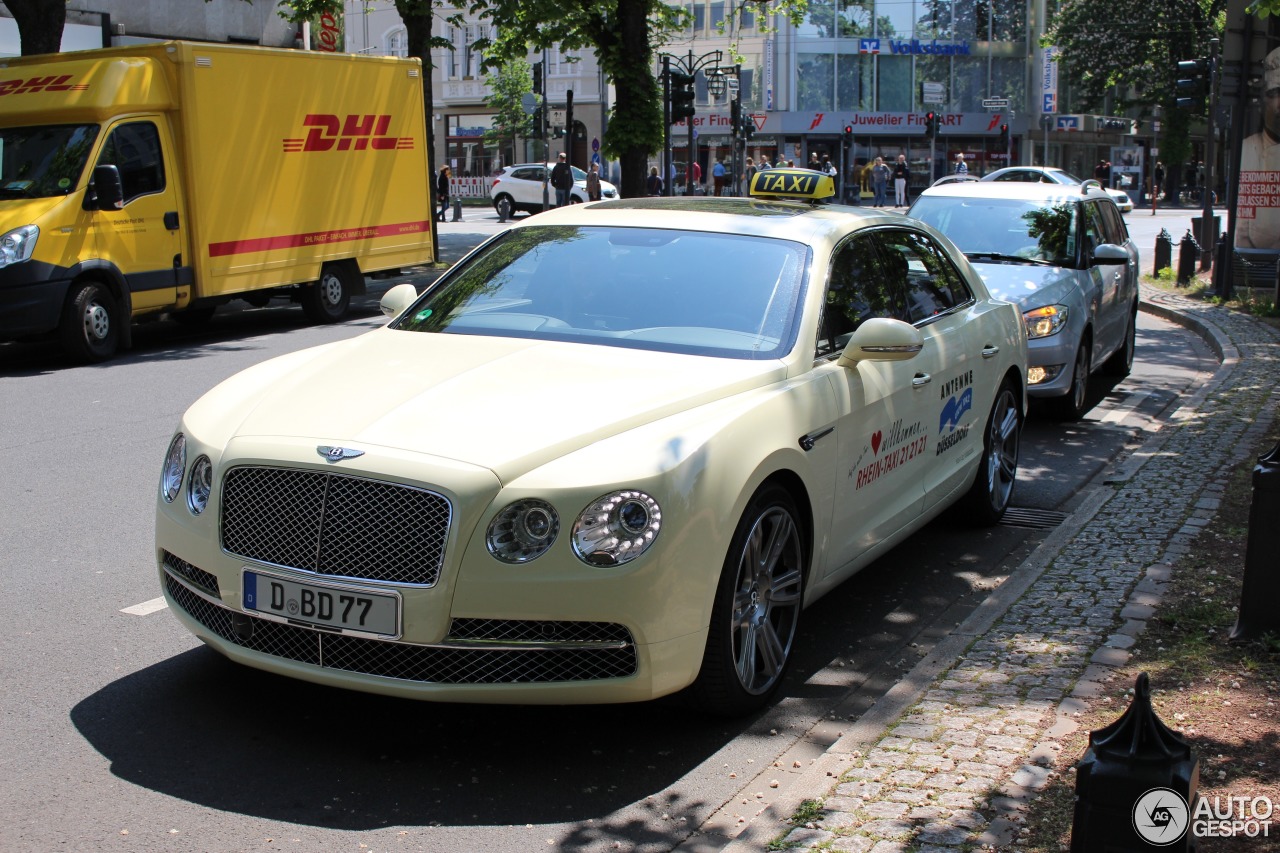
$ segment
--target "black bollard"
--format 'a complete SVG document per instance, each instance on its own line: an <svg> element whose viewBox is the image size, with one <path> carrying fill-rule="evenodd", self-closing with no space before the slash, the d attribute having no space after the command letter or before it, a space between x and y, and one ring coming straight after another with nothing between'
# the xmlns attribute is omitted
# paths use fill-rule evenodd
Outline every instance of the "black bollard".
<svg viewBox="0 0 1280 853"><path fill-rule="evenodd" d="M505 222L512 216L512 207L510 201L505 197L501 197L497 204L497 210L499 218L499 222Z"/></svg>
<svg viewBox="0 0 1280 853"><path fill-rule="evenodd" d="M1156 238L1154 252L1154 273L1158 276L1161 270L1172 267L1172 241L1171 236L1167 230L1162 228L1161 232Z"/></svg>
<svg viewBox="0 0 1280 853"><path fill-rule="evenodd" d="M1121 853L1152 850L1193 852L1193 837L1188 830L1198 787L1198 761L1188 743L1162 723L1151 707L1148 675L1144 672L1138 676L1133 702L1120 718L1108 726L1090 733L1090 744L1077 768L1076 791L1070 853Z"/></svg>
<svg viewBox="0 0 1280 853"><path fill-rule="evenodd" d="M1197 260L1200 252L1200 247L1189 229L1180 242L1177 275L1177 283L1184 286L1190 283L1191 279L1195 277Z"/></svg>
<svg viewBox="0 0 1280 853"><path fill-rule="evenodd" d="M453 215L451 221L456 222L463 221L461 199L456 197L453 201L452 210Z"/></svg>
<svg viewBox="0 0 1280 853"><path fill-rule="evenodd" d="M1230 636L1232 642L1245 642L1257 639L1268 633L1280 633L1280 609L1276 606L1280 598L1280 527L1276 523L1280 516L1280 442L1259 458L1253 472L1253 491L1250 510L1244 574L1237 622Z"/></svg>

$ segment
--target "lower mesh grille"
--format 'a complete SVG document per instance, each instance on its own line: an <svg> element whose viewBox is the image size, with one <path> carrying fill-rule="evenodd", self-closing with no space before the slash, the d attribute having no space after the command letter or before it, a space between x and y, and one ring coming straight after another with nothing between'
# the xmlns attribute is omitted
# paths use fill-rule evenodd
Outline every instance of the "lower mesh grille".
<svg viewBox="0 0 1280 853"><path fill-rule="evenodd" d="M516 630L543 644L566 641L564 637L549 638L531 625L586 626L572 642L613 642L618 645L605 648L582 648L478 649L413 645L339 635L275 622L236 612L203 598L166 573L165 587L175 602L193 618L228 642L265 654L337 670L417 682L443 684L511 684L587 681L632 676L637 671L637 659L630 635L623 626L600 623L552 622L548 623L489 620L457 620L451 638L462 639L456 632L458 622L480 623L491 626L525 626ZM509 631L501 636L468 634L467 639L512 642L516 639Z"/></svg>
<svg viewBox="0 0 1280 853"><path fill-rule="evenodd" d="M163 564L166 569L185 578L188 582L215 597L220 597L218 580L215 576L200 569L171 553L164 550L163 555Z"/></svg>

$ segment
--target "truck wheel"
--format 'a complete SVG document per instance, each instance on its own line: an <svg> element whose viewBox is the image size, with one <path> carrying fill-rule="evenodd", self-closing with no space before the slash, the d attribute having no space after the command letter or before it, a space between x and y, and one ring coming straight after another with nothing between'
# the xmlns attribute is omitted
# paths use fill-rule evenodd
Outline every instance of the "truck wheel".
<svg viewBox="0 0 1280 853"><path fill-rule="evenodd" d="M319 280L304 289L301 300L304 313L314 323L326 324L336 322L344 318L348 313L351 294L357 285L353 280L352 267L349 263L325 264L322 268Z"/></svg>
<svg viewBox="0 0 1280 853"><path fill-rule="evenodd" d="M119 324L121 320L116 300L104 285L91 281L73 283L59 329L64 350L77 361L88 363L102 362L113 356L117 350L120 336Z"/></svg>
<svg viewBox="0 0 1280 853"><path fill-rule="evenodd" d="M733 535L716 592L702 668L690 692L696 704L709 713L728 716L745 715L764 706L781 684L792 655L802 607L806 556L796 503L787 489L769 483L754 496Z"/></svg>

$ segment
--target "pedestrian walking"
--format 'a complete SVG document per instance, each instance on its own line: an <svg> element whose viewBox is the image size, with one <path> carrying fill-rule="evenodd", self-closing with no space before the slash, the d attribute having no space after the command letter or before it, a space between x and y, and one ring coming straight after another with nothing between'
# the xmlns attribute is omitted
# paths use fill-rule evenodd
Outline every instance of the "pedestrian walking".
<svg viewBox="0 0 1280 853"><path fill-rule="evenodd" d="M442 165L438 172L436 183L436 193L439 206L439 211L436 218L441 222L446 221L446 213L449 207L450 186L451 172L450 166L446 165Z"/></svg>
<svg viewBox="0 0 1280 853"><path fill-rule="evenodd" d="M555 207L562 207L568 205L570 200L570 193L574 184L572 169L567 162L565 153L559 153L557 162L551 171L550 182L556 193Z"/></svg>
<svg viewBox="0 0 1280 853"><path fill-rule="evenodd" d="M829 156L824 155L822 161L821 170L834 179L838 176L838 171L836 167L830 160Z"/></svg>
<svg viewBox="0 0 1280 853"><path fill-rule="evenodd" d="M585 185L588 201L597 201L601 199L601 180L599 174L599 164L592 162L585 181Z"/></svg>
<svg viewBox="0 0 1280 853"><path fill-rule="evenodd" d="M650 168L650 173L646 180L646 194L649 196L658 196L662 195L663 187L663 182L657 167L655 166Z"/></svg>
<svg viewBox="0 0 1280 853"><path fill-rule="evenodd" d="M882 157L876 156L871 171L871 180L874 198L874 207L881 207L887 204L887 185L893 171L885 164Z"/></svg>
<svg viewBox="0 0 1280 853"><path fill-rule="evenodd" d="M907 205L908 197L908 183L910 175L909 167L904 154L899 154L893 170L895 193L895 207L903 207Z"/></svg>
<svg viewBox="0 0 1280 853"><path fill-rule="evenodd" d="M742 196L748 196L750 193L751 182L758 171L754 163L753 158L747 157L745 161Z"/></svg>
<svg viewBox="0 0 1280 853"><path fill-rule="evenodd" d="M701 191L702 185L702 170L700 164L696 159L692 163L692 170L693 184L695 193Z"/></svg>
<svg viewBox="0 0 1280 853"><path fill-rule="evenodd" d="M955 160L954 174L959 175L968 175L968 167L963 153L957 153Z"/></svg>
<svg viewBox="0 0 1280 853"><path fill-rule="evenodd" d="M1165 167L1161 161L1157 161L1155 168L1154 175L1155 186L1154 187L1154 198L1159 199L1163 192L1165 177Z"/></svg>
<svg viewBox="0 0 1280 853"><path fill-rule="evenodd" d="M715 196L723 196L725 188L726 170L722 160L717 160L712 169L714 192Z"/></svg>

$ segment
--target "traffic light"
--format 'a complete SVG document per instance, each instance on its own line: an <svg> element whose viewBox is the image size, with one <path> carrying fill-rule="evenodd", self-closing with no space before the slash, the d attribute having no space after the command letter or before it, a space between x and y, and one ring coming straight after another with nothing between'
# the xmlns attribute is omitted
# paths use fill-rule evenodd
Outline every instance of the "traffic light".
<svg viewBox="0 0 1280 853"><path fill-rule="evenodd" d="M741 120L741 109L739 100L735 98L730 102L731 120L731 127L736 128L740 128L742 123Z"/></svg>
<svg viewBox="0 0 1280 853"><path fill-rule="evenodd" d="M540 60L532 65L532 90L534 94L543 94L543 64Z"/></svg>
<svg viewBox="0 0 1280 853"><path fill-rule="evenodd" d="M999 136L1001 147L1008 149L1010 141L1010 132L1008 124L1001 124L999 130Z"/></svg>
<svg viewBox="0 0 1280 853"><path fill-rule="evenodd" d="M845 144L848 145L853 142L854 132L852 125L846 125L843 130L843 139Z"/></svg>
<svg viewBox="0 0 1280 853"><path fill-rule="evenodd" d="M679 71L671 70L669 74L671 109L671 118L673 122L693 117L696 112L695 106L694 77Z"/></svg>
<svg viewBox="0 0 1280 853"><path fill-rule="evenodd" d="M933 111L926 113L926 136L931 139L937 139L939 131L939 125L938 116Z"/></svg>
<svg viewBox="0 0 1280 853"><path fill-rule="evenodd" d="M743 114L740 119L740 137L745 141L751 139L756 132L756 128L754 118L748 114Z"/></svg>
<svg viewBox="0 0 1280 853"><path fill-rule="evenodd" d="M1183 109L1200 109L1208 92L1211 73L1211 62L1207 59L1194 59L1196 60L1178 61L1177 68L1176 93L1177 91L1176 105Z"/></svg>

